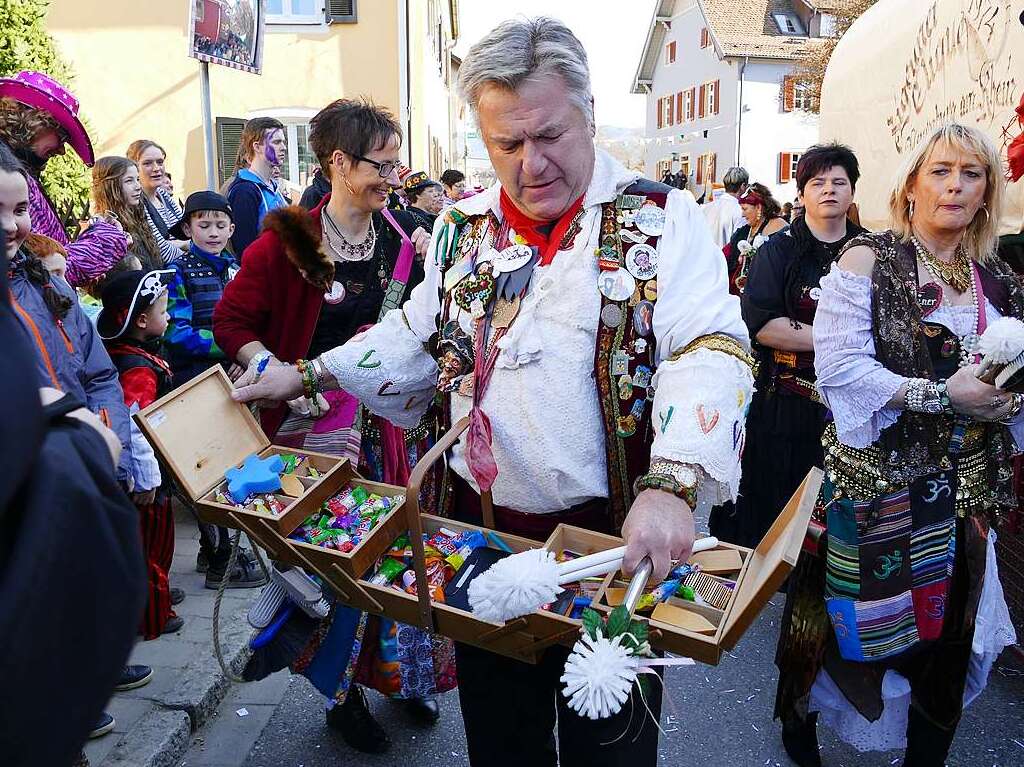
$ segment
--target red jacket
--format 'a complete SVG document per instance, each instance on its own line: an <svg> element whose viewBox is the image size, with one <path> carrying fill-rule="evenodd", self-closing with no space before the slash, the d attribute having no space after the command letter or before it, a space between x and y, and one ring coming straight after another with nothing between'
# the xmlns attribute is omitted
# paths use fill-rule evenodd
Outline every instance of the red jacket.
<svg viewBox="0 0 1024 767"><path fill-rule="evenodd" d="M240 348L253 341L259 341L281 361L290 362L307 356L323 304L334 277L334 263L320 251L322 210L329 200L328 195L311 211L295 206L276 209L265 216L262 234L245 250L240 271L226 286L222 297L215 308L213 319L215 340L232 360L236 359ZM277 408L261 410L261 424L264 431L272 440L287 414L287 407L282 405ZM408 231L415 227L400 212L394 218ZM422 279L422 270L415 270L406 291ZM385 239L395 246L399 239L396 234Z"/></svg>

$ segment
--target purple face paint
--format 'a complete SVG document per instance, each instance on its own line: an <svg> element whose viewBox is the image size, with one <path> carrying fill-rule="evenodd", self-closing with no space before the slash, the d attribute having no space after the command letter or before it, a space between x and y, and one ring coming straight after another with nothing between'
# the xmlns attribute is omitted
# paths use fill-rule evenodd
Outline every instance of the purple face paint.
<svg viewBox="0 0 1024 767"><path fill-rule="evenodd" d="M267 162L272 166L279 166L282 162L279 158L276 150L272 143L282 133L279 128L270 131L266 134L264 155Z"/></svg>

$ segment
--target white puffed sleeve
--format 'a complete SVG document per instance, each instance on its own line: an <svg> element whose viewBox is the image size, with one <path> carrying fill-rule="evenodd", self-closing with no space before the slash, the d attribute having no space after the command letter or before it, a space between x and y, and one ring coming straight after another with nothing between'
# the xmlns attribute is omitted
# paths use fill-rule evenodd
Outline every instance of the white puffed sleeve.
<svg viewBox="0 0 1024 767"><path fill-rule="evenodd" d="M427 409L435 393L437 376L436 362L424 346L436 330L437 316L440 310L441 273L437 259L438 241L443 231L450 235L454 225L445 223L443 217L438 219L424 264L425 276L424 281L413 289L408 300L403 306L388 313L381 322L342 345L322 354L321 361L343 389L357 398L372 412L403 428L411 428L417 425Z"/></svg>
<svg viewBox="0 0 1024 767"><path fill-rule="evenodd" d="M655 432L651 455L701 466L709 480L702 487L702 496L714 502L735 498L739 488L740 460L745 437L745 418L753 389L751 367L733 355L703 347L679 357L678 353L699 337L716 334L728 336L749 352L749 337L741 316L739 299L729 293L724 255L714 244L704 220L694 201L677 192L671 193L666 204L666 225L659 244L658 278L659 294L653 319L659 365L654 381L655 389L652 424Z"/></svg>

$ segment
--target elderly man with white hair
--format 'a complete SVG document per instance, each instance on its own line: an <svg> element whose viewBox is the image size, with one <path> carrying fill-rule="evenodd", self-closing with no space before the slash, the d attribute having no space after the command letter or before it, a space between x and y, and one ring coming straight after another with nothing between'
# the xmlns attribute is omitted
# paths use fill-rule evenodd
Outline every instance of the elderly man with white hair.
<svg viewBox="0 0 1024 767"><path fill-rule="evenodd" d="M397 425L414 426L431 406L441 406L441 420L450 423L469 415L471 427L450 452L445 514L473 523L492 518L497 529L542 540L561 522L622 535L627 543L626 572L649 556L657 578L666 574L672 561L688 558L694 539L693 508L701 501L719 502L736 495L744 436L744 414L752 389L748 338L736 298L728 294L725 264L695 203L677 190L640 178L594 146L594 114L586 52L571 31L557 20L541 18L506 21L471 48L461 67L460 88L471 106L500 182L485 192L457 203L438 219L426 261L426 277L406 304L367 332L307 363L269 367L256 382L246 375L235 399L284 401L319 389L343 388ZM472 765L556 765L556 714L562 764L655 765L658 731L637 694L616 717L594 722L572 713L558 689L568 649L553 647L533 666L467 646L457 646L460 698ZM656 718L661 708L658 686L644 698Z"/></svg>

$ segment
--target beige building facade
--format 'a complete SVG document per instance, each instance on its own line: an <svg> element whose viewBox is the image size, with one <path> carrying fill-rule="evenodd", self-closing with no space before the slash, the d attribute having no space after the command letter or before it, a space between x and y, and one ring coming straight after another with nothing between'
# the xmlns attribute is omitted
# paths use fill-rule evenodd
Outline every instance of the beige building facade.
<svg viewBox="0 0 1024 767"><path fill-rule="evenodd" d="M405 130L404 159L413 169L439 175L453 158L451 51L458 34L458 0L265 0L267 15L261 76L216 65L209 65L218 175L221 180L231 174L241 123L256 116L275 116L288 126L289 160L283 172L289 187L297 191L304 187L316 163L307 146L308 120L323 106L336 98L365 96L392 111ZM179 194L206 187L199 62L188 56L189 0L52 0L46 26L75 73L74 90L91 131L98 155L123 155L131 141L144 137L162 144Z"/></svg>

